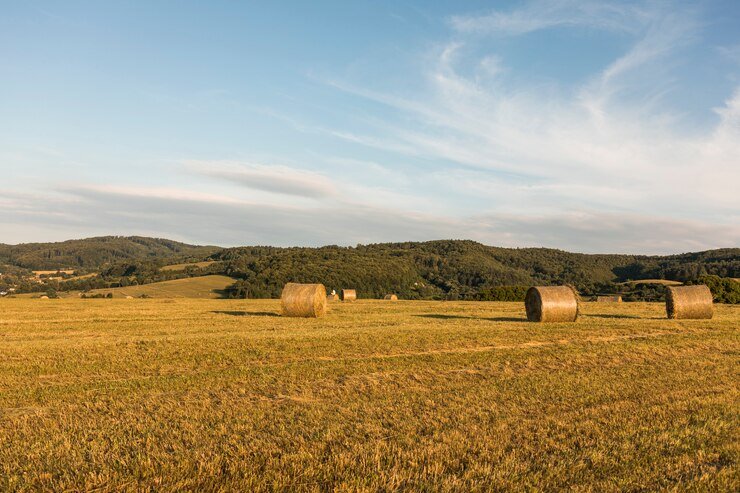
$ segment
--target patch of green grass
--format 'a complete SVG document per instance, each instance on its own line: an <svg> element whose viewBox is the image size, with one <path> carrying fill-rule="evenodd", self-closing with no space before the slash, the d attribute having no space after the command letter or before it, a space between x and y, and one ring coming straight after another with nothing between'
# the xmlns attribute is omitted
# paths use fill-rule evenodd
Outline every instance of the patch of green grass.
<svg viewBox="0 0 740 493"><path fill-rule="evenodd" d="M662 303L584 304L585 316L573 324L528 324L520 303L410 302L359 301L351 304L331 303L329 315L320 319L290 319L277 316L278 300L56 300L4 299L0 301L0 490L234 490L239 491L306 490L393 491L550 490L567 488L581 491L668 490L734 491L738 484L739 427L738 366L740 308L718 304L713 321L666 320Z"/></svg>

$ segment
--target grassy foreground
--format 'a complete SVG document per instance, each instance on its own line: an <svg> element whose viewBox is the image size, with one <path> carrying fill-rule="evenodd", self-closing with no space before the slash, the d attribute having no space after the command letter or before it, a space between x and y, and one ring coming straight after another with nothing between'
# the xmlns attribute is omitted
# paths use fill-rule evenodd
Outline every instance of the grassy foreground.
<svg viewBox="0 0 740 493"><path fill-rule="evenodd" d="M332 304L330 315L318 321L275 317L280 302L224 300L54 300L0 299L0 491L32 490L243 491L278 490L420 491L545 490L568 488L578 491L683 490L734 491L740 483L739 306L717 306L714 321L668 321L660 304L585 304L585 316L575 324L531 324L523 321L523 307L519 303L391 302L362 301L352 304Z"/></svg>

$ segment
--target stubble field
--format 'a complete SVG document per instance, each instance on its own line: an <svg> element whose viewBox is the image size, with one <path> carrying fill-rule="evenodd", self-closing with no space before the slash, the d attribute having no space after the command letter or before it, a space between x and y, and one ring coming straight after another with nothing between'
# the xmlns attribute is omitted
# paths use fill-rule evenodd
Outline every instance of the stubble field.
<svg viewBox="0 0 740 493"><path fill-rule="evenodd" d="M530 324L520 303L402 302L362 301L351 304L334 303L323 320L278 318L279 301L180 300L56 300L4 299L0 301L0 490L284 491L463 491L572 489L576 491L698 490L736 491L740 482L737 464L740 453L739 379L740 307L717 305L713 321L667 321L661 303L585 304L583 317L575 324Z"/></svg>

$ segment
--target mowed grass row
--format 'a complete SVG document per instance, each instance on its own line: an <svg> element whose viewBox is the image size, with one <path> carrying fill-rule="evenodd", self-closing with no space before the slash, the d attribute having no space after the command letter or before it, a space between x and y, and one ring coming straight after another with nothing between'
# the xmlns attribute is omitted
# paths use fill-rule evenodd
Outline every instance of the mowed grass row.
<svg viewBox="0 0 740 493"><path fill-rule="evenodd" d="M682 489L732 492L738 485L739 428L738 363L740 309L719 304L713 320L685 321L666 320L663 304L585 304L585 316L573 324L533 324L525 321L521 303L401 302L360 301L352 304L331 303L329 316L321 319L278 318L279 301L209 300L52 300L0 299L0 490L68 489L137 490L410 490L449 491L570 488L583 491Z"/></svg>

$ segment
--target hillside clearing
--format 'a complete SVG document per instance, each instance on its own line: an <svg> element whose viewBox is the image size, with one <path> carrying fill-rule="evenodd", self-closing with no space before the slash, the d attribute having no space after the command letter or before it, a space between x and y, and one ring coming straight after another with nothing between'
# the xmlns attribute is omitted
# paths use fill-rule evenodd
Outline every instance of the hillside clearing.
<svg viewBox="0 0 740 493"><path fill-rule="evenodd" d="M75 273L75 269L58 269L56 270L36 270L32 271L35 277L39 278L43 275L48 275L46 276L53 275L59 273L70 275Z"/></svg>
<svg viewBox="0 0 740 493"><path fill-rule="evenodd" d="M673 286L682 285L683 283L679 281L668 280L662 279L644 279L640 280L628 281L621 283L616 284L626 285L649 284L657 284L667 286Z"/></svg>
<svg viewBox="0 0 740 493"><path fill-rule="evenodd" d="M125 297L130 296L135 298L145 296L156 298L218 298L223 297L223 291L234 283L235 279L225 276L215 275L186 278L141 285L116 288L91 290L88 294L103 294L112 293L114 297Z"/></svg>
<svg viewBox="0 0 740 493"><path fill-rule="evenodd" d="M179 271L194 267L197 268L204 268L220 262L214 261L202 261L200 262L196 262L176 264L164 266L159 269L162 271Z"/></svg>
<svg viewBox="0 0 740 493"><path fill-rule="evenodd" d="M235 490L239 491L414 490L439 491L561 489L604 491L677 489L732 491L739 481L740 430L738 380L739 306L717 305L714 320L667 321L662 303L584 304L585 317L573 324L527 324L521 303L403 302L363 301L333 304L323 319L278 318L278 300L64 300L0 299L0 490Z"/></svg>

